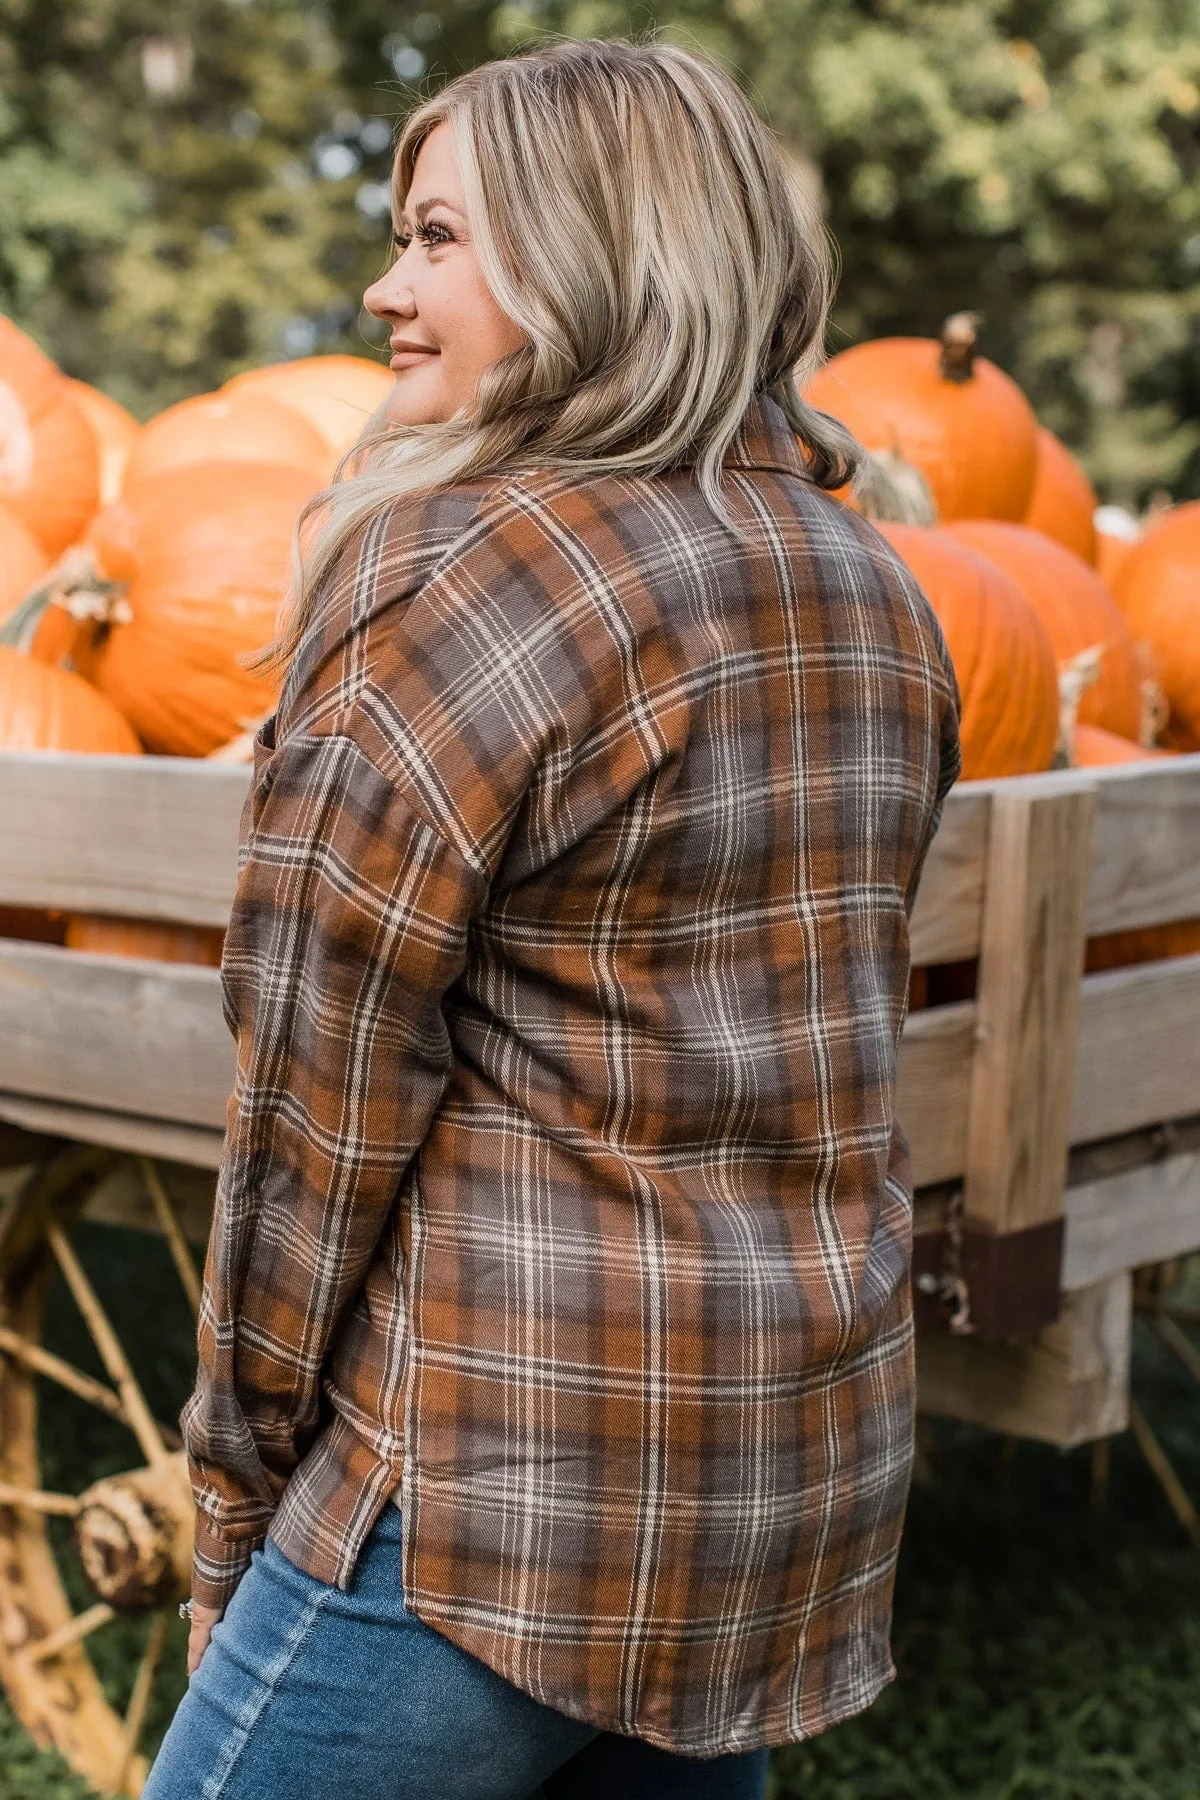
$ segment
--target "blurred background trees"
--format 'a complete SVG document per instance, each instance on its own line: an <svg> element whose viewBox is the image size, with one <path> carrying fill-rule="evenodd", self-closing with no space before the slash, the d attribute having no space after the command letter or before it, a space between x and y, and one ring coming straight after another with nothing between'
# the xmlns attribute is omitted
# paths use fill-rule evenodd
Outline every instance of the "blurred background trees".
<svg viewBox="0 0 1200 1800"><path fill-rule="evenodd" d="M362 0L0 0L0 303L72 372L99 383L142 415L262 359L378 343L358 299L387 256L390 130L411 103L460 69L542 35L662 31L727 59L819 188L843 266L829 348L889 332L932 334L949 311L969 306L984 314L983 348L1021 381L1044 420L1079 451L1106 498L1134 505L1164 486L1178 498L1200 493L1200 42L1193 0L667 0L652 9L590 0L411 0L382 10Z"/></svg>

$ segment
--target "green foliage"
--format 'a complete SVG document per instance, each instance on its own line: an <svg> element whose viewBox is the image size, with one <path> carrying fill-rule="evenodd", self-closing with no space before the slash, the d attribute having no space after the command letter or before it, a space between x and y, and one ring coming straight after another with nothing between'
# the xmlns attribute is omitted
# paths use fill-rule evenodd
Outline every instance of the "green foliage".
<svg viewBox="0 0 1200 1800"><path fill-rule="evenodd" d="M362 155L345 141L360 131L340 78L341 51L320 8L292 0L86 0L0 0L0 303L69 369L105 387L143 416L175 399L216 385L239 368L297 352L344 346L358 320L361 288L379 268L383 232L353 204ZM387 132L375 163L387 169Z"/></svg>

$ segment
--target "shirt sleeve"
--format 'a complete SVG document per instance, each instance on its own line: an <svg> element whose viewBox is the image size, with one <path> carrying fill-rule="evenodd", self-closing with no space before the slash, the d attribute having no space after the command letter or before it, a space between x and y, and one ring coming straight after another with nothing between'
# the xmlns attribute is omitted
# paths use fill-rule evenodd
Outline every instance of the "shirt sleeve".
<svg viewBox="0 0 1200 1800"><path fill-rule="evenodd" d="M199 1371L182 1422L197 1509L193 1595L204 1604L224 1606L261 1541L284 1487L317 1432L322 1364L379 1241L406 1165L419 1147L449 1078L452 1056L441 1000L465 965L468 924L486 897L486 879L431 824L356 740L343 715L331 735L294 734L265 755L244 814L241 867L222 967L222 1000L238 1049L198 1329Z"/></svg>

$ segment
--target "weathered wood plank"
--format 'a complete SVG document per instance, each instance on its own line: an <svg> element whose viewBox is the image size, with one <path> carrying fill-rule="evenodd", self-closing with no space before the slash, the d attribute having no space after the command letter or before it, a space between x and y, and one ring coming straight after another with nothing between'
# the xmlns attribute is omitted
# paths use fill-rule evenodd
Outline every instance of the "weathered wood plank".
<svg viewBox="0 0 1200 1800"><path fill-rule="evenodd" d="M169 1158L199 1169L215 1171L219 1166L224 1132L121 1113L86 1108L0 1092L0 1117L29 1131L134 1153Z"/></svg>
<svg viewBox="0 0 1200 1800"><path fill-rule="evenodd" d="M1116 1272L1150 1262L1166 1260L1200 1250L1200 1150L1149 1162L1141 1167L1068 1189L1064 1197L1066 1232L1061 1280L1064 1291L1075 1291Z"/></svg>
<svg viewBox="0 0 1200 1800"><path fill-rule="evenodd" d="M226 924L236 882L237 829L249 779L246 766L208 762L201 759L2 752L0 756L0 905L43 907L214 926Z"/></svg>
<svg viewBox="0 0 1200 1800"><path fill-rule="evenodd" d="M1129 1373L1132 1327L1132 1278L1121 1272L1065 1296L1060 1319L1026 1338L990 1344L933 1330L917 1332L917 1388L919 1409L1066 1448L1123 1430L1128 1423Z"/></svg>
<svg viewBox="0 0 1200 1800"><path fill-rule="evenodd" d="M1097 778L1097 809L1084 924L1089 935L1200 916L1200 756L1199 752L1166 761L1078 772Z"/></svg>
<svg viewBox="0 0 1200 1800"><path fill-rule="evenodd" d="M1074 1058L1076 1017L1084 952L1083 896L1094 804L1093 790L1073 783L1064 788L1041 782L1035 796L1016 783L992 795L977 1008L977 1036L969 1103L964 1204L966 1223L998 1233L1020 1230L1059 1216L1068 1149L1067 1117Z"/></svg>
<svg viewBox="0 0 1200 1800"><path fill-rule="evenodd" d="M234 1046L222 1019L218 971L205 968L90 955L22 942L0 941L0 1091L89 1108L131 1113L187 1125L223 1129L226 1099L233 1086Z"/></svg>
<svg viewBox="0 0 1200 1800"><path fill-rule="evenodd" d="M971 782L952 790L946 800L939 828L927 855L910 925L910 951L915 966L966 959L977 953L981 937L986 839L993 783Z"/></svg>
<svg viewBox="0 0 1200 1800"><path fill-rule="evenodd" d="M912 1149L915 1185L922 1186L958 1177L965 1168L967 1109L975 1035L975 1005L969 1002L910 1014L906 1020L898 1057L898 1088L896 1112Z"/></svg>
<svg viewBox="0 0 1200 1800"><path fill-rule="evenodd" d="M1148 1124L1200 1113L1200 955L1086 976L1080 985L1077 1051L1069 1124L1071 1142L1078 1144L1109 1137Z"/></svg>

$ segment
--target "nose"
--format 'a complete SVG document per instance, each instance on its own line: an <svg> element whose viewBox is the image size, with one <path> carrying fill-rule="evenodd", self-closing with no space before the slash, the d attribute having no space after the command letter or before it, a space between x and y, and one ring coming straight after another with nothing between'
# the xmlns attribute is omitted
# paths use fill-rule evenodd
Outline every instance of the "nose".
<svg viewBox="0 0 1200 1800"><path fill-rule="evenodd" d="M363 301L365 308L376 317L394 316L407 319L415 318L417 310L415 296L411 287L398 277L398 262L376 282L364 292Z"/></svg>

